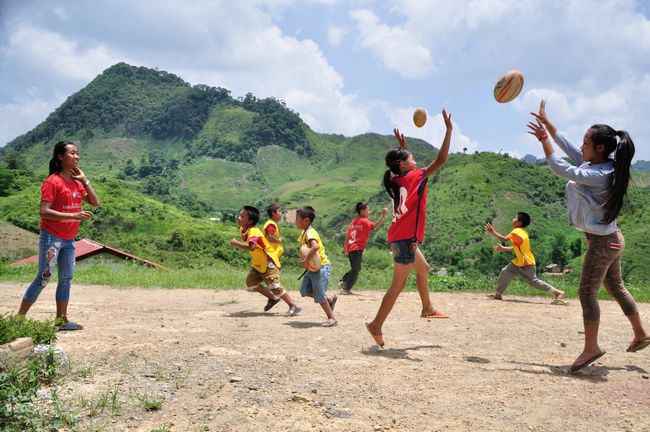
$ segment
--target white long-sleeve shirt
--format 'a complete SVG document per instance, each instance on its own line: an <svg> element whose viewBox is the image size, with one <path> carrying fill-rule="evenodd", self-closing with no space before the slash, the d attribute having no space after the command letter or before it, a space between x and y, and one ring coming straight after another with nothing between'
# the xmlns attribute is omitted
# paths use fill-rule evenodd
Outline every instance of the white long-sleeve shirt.
<svg viewBox="0 0 650 432"><path fill-rule="evenodd" d="M607 193L611 186L614 170L613 161L609 160L600 164L592 164L582 159L582 154L579 148L572 143L562 133L557 133L553 138L558 147L576 164L572 164L564 160L556 151L547 158L550 169L557 175L570 181L566 184L567 210L570 224L580 230L597 235L609 235L618 229L615 220L610 223L603 222L606 210L603 205L607 197Z"/></svg>

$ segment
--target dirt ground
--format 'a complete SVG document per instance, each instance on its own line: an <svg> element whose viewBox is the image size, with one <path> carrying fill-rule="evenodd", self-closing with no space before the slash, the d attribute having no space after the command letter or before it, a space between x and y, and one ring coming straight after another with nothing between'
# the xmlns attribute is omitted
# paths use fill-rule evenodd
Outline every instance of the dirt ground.
<svg viewBox="0 0 650 432"><path fill-rule="evenodd" d="M363 292L354 296L341 296L335 310L340 325L332 328L320 327L325 317L319 306L306 299L298 300L304 311L297 317L288 317L283 302L266 314L261 310L266 300L257 294L240 291L132 289L74 285L69 317L87 326L83 331L60 334L59 343L70 357L72 372L59 383L58 396L84 416L83 424L110 431L162 429L179 431L650 431L650 348L633 354L624 352L632 336L629 324L615 302L602 301L601 347L609 352L592 366L573 375L567 369L582 348L580 303L571 299L568 306L551 306L549 297L508 297L502 302L486 299L483 294L432 294L433 303L452 317L448 320L422 320L417 293L404 293L384 326L385 350L375 346L363 323L374 315L384 292ZM14 311L26 286L4 283L0 285L0 314ZM120 409L112 413L107 408L88 418L88 403L111 391L117 389ZM29 315L43 320L54 313L53 287L47 288ZM165 397L160 410L147 412L137 402L137 397ZM639 305L646 327L650 327L650 304ZM48 389L41 393L41 403L47 403Z"/></svg>

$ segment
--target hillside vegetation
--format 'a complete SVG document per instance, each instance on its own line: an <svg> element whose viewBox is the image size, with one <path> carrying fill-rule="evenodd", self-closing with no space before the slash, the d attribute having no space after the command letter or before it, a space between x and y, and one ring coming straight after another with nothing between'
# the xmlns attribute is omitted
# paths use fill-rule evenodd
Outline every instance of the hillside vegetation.
<svg viewBox="0 0 650 432"><path fill-rule="evenodd" d="M219 263L246 268L247 255L228 246L229 239L239 234L233 218L240 206L251 203L262 209L273 200L288 209L310 204L318 210L315 226L324 237L327 249L342 271L346 264L339 251L347 225L354 216L354 203L366 199L378 217L380 209L391 205L381 185L386 151L395 145L392 135L368 134L352 137L315 133L281 101L271 98L259 99L250 94L235 100L228 90L200 85L192 86L173 74L120 63L106 70L47 117L46 121L0 150L0 219L34 233L38 231L39 190L54 143L63 138L78 141L82 158L81 165L92 181L103 202L92 221L81 225L80 237L89 237L174 268L207 268ZM491 251L495 240L484 233L483 224L490 221L504 234L510 230L510 220L522 209L532 214L530 233L539 268L552 262L577 267L584 250L581 234L567 225L563 181L554 176L543 163L526 163L503 154L451 154L446 166L429 181L426 240L422 247L434 270L443 267L468 274L494 275L511 257ZM641 175L619 220L627 239L624 267L627 279L647 280L650 276L650 260L645 232L650 196L646 173ZM391 263L385 248L387 222L372 236L366 264L369 268L386 269ZM408 144L420 166L435 157L438 150L422 140L408 139ZM282 226L287 243L287 266L295 269L295 229L287 224Z"/></svg>

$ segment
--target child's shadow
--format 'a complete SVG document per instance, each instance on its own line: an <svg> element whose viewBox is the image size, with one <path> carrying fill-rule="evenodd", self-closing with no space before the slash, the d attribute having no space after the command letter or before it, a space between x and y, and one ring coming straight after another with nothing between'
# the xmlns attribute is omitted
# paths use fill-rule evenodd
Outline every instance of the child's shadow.
<svg viewBox="0 0 650 432"><path fill-rule="evenodd" d="M545 368L549 370L530 369L522 368L515 369L520 373L526 373L536 375L541 375L545 374L557 376L568 377L594 382L594 383L607 381L610 370L630 370L627 368L619 368L595 365L591 365L581 371L571 372L569 367L535 363L517 362L512 362L513 364L517 364L523 366L533 366Z"/></svg>
<svg viewBox="0 0 650 432"><path fill-rule="evenodd" d="M292 321L290 321L283 324L293 327L292 328L302 329L318 327L322 327L322 324L317 322Z"/></svg>
<svg viewBox="0 0 650 432"><path fill-rule="evenodd" d="M408 351L414 351L422 349L437 348L443 348L438 345L419 345L419 346L397 349L398 348L381 349L375 346L368 349L362 349L361 353L365 355L374 356L386 357L391 359L406 360L417 362L422 362L422 359L416 358L409 356Z"/></svg>
<svg viewBox="0 0 650 432"><path fill-rule="evenodd" d="M233 312L223 316L234 318L250 318L263 316L267 316L272 317L277 316L277 314L272 312L271 313L267 312L257 312L245 310L243 311Z"/></svg>

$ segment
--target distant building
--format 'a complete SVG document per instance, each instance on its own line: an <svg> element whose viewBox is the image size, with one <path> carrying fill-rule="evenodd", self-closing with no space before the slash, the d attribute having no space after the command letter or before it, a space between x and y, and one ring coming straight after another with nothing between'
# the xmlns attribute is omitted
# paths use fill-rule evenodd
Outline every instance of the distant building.
<svg viewBox="0 0 650 432"><path fill-rule="evenodd" d="M110 247L86 238L74 242L76 245L76 257L75 261L78 262L97 255L105 254L126 260L130 260L155 268L164 268L164 267L156 263L136 256L115 248ZM24 265L32 263L38 263L38 255L35 255L28 258L15 262L14 265Z"/></svg>

